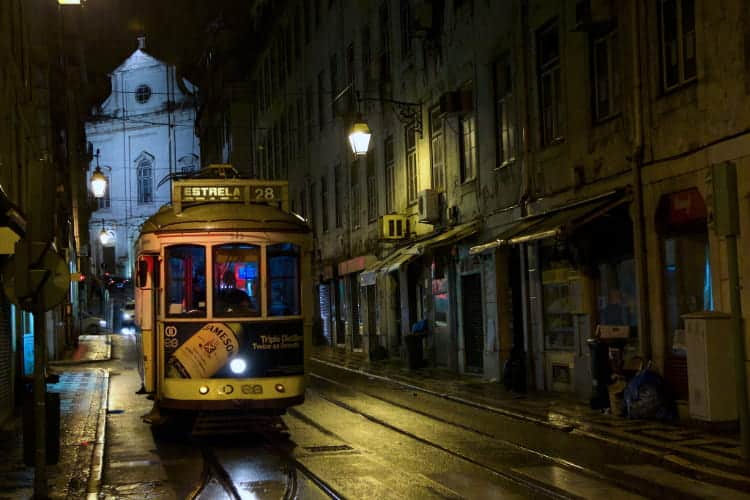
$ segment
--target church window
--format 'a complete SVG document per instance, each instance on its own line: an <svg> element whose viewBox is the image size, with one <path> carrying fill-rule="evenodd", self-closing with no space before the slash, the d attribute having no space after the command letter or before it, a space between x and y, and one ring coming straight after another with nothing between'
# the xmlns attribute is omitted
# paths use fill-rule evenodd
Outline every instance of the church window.
<svg viewBox="0 0 750 500"><path fill-rule="evenodd" d="M136 90L135 95L136 101L140 104L145 104L150 98L152 93L151 88L147 85L143 84L138 86Z"/></svg>

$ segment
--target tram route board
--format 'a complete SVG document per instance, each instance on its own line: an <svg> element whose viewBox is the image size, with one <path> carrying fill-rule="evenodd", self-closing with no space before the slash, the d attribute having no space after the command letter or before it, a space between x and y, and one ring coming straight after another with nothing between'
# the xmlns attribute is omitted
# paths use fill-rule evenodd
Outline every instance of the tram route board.
<svg viewBox="0 0 750 500"><path fill-rule="evenodd" d="M288 184L283 181L273 181L240 179L204 180L192 179L173 182L173 203L180 212L182 203L209 202L233 202L279 204L285 210L288 199Z"/></svg>

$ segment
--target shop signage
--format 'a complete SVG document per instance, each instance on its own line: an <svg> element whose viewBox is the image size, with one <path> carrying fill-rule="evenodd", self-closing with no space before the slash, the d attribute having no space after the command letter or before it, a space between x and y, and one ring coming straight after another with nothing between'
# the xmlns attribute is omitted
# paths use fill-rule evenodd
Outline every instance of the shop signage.
<svg viewBox="0 0 750 500"><path fill-rule="evenodd" d="M666 215L667 223L671 225L681 225L701 220L707 217L706 205L699 191L695 188L690 189L674 193L668 195L668 210Z"/></svg>

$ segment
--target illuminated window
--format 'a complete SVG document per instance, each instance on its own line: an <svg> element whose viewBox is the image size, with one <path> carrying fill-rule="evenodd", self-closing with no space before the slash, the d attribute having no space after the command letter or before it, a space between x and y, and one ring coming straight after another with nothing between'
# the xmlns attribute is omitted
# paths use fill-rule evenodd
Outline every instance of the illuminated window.
<svg viewBox="0 0 750 500"><path fill-rule="evenodd" d="M276 316L299 315L301 310L300 297L300 250L298 246L288 243L267 246L269 294L268 316Z"/></svg>
<svg viewBox="0 0 750 500"><path fill-rule="evenodd" d="M229 317L256 316L260 315L261 300L260 293L262 289L260 285L260 247L255 245L237 243L215 246L213 250L213 308L214 316Z"/></svg>
<svg viewBox="0 0 750 500"><path fill-rule="evenodd" d="M410 204L415 203L417 200L418 180L416 148L416 137L414 125L411 125L405 128L406 162L407 192L407 202Z"/></svg>
<svg viewBox="0 0 750 500"><path fill-rule="evenodd" d="M165 287L167 316L205 316L206 308L206 295L205 248L197 245L177 245L166 248L166 280Z"/></svg>
<svg viewBox="0 0 750 500"><path fill-rule="evenodd" d="M432 185L433 189L441 191L445 189L445 171L443 143L443 117L438 106L437 106L430 111L430 147L431 157Z"/></svg>

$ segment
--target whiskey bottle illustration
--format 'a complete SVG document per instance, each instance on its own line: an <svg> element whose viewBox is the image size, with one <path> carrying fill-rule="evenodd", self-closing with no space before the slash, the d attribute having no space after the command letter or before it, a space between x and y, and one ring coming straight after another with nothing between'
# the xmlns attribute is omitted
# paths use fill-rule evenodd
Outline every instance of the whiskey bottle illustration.
<svg viewBox="0 0 750 500"><path fill-rule="evenodd" d="M167 377L178 378L209 378L222 369L239 350L242 326L238 323L211 322L206 324L195 333L176 350L168 362L167 371Z"/></svg>

